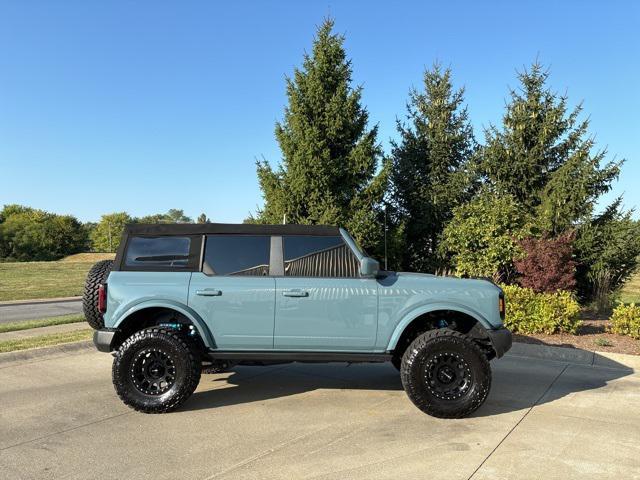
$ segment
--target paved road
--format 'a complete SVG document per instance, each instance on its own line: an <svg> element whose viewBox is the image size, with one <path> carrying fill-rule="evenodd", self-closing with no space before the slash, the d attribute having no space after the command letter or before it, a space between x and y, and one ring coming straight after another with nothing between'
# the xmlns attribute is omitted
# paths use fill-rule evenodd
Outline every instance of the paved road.
<svg viewBox="0 0 640 480"><path fill-rule="evenodd" d="M0 305L0 323L16 322L17 321L43 318L71 314L82 313L82 301L78 300L76 301L71 301L44 303L40 303L13 305Z"/></svg>
<svg viewBox="0 0 640 480"><path fill-rule="evenodd" d="M238 367L231 373L204 376L196 393L178 412L162 415L140 415L121 404L110 385L111 356L88 350L50 358L0 364L0 479L145 479L398 479L495 479L640 478L640 375L631 371L510 357L494 362L494 385L487 403L470 419L440 420L422 414L404 396L397 372L389 365L295 364L266 367Z"/></svg>

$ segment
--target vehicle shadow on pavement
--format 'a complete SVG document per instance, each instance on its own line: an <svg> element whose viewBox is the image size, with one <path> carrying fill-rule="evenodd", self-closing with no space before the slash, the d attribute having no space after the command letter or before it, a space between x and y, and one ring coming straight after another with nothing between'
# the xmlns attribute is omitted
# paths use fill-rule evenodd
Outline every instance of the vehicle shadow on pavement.
<svg viewBox="0 0 640 480"><path fill-rule="evenodd" d="M231 371L223 374L203 375L199 389L180 410L187 411L216 408L261 401L302 394L318 390L346 390L403 391L399 374L391 364L304 364L294 363L264 367L237 366ZM490 416L511 412L554 401L567 395L583 391L603 388L610 382L631 374L633 370L611 361L610 368L605 368L520 357L506 357L492 362L493 377L492 388L486 403L472 415L478 417Z"/></svg>
<svg viewBox="0 0 640 480"><path fill-rule="evenodd" d="M230 372L214 375L203 375L199 390L205 387L206 391L196 391L180 410L195 410L221 407L260 401L301 394L323 389L336 390L354 390L403 391L398 371L390 364L356 364L348 365L344 363L312 364L293 363L266 367L236 366Z"/></svg>

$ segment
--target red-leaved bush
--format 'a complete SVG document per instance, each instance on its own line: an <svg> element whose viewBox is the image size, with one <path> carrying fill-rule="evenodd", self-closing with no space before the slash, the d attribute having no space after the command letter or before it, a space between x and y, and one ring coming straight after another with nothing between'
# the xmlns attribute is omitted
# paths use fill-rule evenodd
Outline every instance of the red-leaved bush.
<svg viewBox="0 0 640 480"><path fill-rule="evenodd" d="M572 260L572 251L573 233L569 232L554 238L545 237L539 238L528 238L520 241L519 243L525 253L524 258L513 261L519 276L518 283L523 287L530 288L536 292L554 292L560 290L572 291L576 286L575 273L576 262Z"/></svg>

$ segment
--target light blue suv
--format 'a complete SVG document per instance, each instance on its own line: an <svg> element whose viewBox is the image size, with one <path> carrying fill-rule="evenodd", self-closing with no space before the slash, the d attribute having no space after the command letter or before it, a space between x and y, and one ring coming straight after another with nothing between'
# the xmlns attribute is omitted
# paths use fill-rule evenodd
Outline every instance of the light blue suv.
<svg viewBox="0 0 640 480"><path fill-rule="evenodd" d="M127 226L114 262L100 262L93 267L86 282L84 304L86 318L95 329L94 342L99 351L114 352L113 381L118 395L129 406L146 413L168 412L180 406L196 389L202 369L215 372L241 364L268 364L288 362L391 362L399 370L404 388L414 405L430 415L449 418L465 416L475 410L486 400L491 384L490 359L502 356L511 346L511 333L503 327L505 305L502 290L489 281L380 270L378 262L367 256L345 230L334 226L221 224L135 225Z"/></svg>

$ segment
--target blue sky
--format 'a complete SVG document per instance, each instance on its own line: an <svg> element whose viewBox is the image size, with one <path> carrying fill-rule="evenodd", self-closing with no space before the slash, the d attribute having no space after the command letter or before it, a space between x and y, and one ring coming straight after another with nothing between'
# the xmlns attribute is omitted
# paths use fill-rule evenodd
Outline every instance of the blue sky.
<svg viewBox="0 0 640 480"><path fill-rule="evenodd" d="M239 222L262 203L253 162L262 155L275 165L281 157L272 131L286 104L284 75L290 75L310 47L315 28L327 14L335 18L337 31L346 34L346 47L353 64L355 82L364 86L363 99L373 123L379 123L379 138L387 152L397 116L403 114L409 88L420 85L423 69L437 60L452 68L456 86L465 85L468 110L479 138L483 127L500 121L509 86L516 86L515 72L538 58L552 69L551 83L556 90L567 93L573 105L582 99L599 147L608 147L611 156L628 160L611 196L624 193L626 207L640 206L640 190L635 186L640 175L640 43L638 2L541 1L537 2L348 2L344 1L240 2L129 2L0 0L0 204L20 203L60 213L72 213L83 221L97 220L102 213L125 210L136 216L180 208L193 217L204 211L215 222Z"/></svg>

